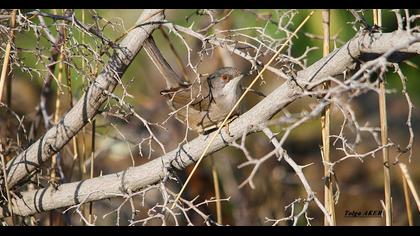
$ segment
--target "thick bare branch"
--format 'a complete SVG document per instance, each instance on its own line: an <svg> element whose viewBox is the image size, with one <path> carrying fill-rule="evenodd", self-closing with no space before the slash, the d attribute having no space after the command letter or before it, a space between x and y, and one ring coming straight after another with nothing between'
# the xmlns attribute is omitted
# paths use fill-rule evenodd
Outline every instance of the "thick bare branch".
<svg viewBox="0 0 420 236"><path fill-rule="evenodd" d="M120 44L111 58L108 64L88 88L87 91L72 109L67 114L63 116L59 123L49 129L39 140L34 143L27 149L8 163L7 166L9 187L11 188L26 176L37 168L44 162L57 152L85 125L95 116L99 108L107 98L105 91L112 92L118 83L118 81L137 54L141 48L144 42L159 25L157 24L146 24L144 23L161 21L164 17L163 10L145 10L137 20L136 25L142 24L142 26L136 27L131 30Z"/></svg>
<svg viewBox="0 0 420 236"><path fill-rule="evenodd" d="M371 55L381 55L401 45L407 45L387 58L393 60L402 59L415 54L420 54L420 34L413 34L403 31L396 31L392 33L377 33L360 35L352 39L342 47L337 49L324 58L298 73L295 79L287 82L275 90L258 104L234 121L229 126L229 135L224 128L209 149L209 154L218 150L242 136L244 129L249 133L260 131L261 126L257 124L265 122L283 108L303 95L301 86L309 82L317 81L330 76L334 76L354 67L354 63L368 54L370 59L375 58ZM82 201L87 202L107 198L130 191L136 191L164 179L166 168L173 168L182 169L196 161L201 155L203 146L209 141L208 136L200 136L181 147L138 167L133 167L121 172L107 175L83 181L60 185L56 188L51 187L32 191L22 192L20 198L13 198L13 210L15 214L26 216L39 212L74 205ZM0 216L5 216L7 212L0 210Z"/></svg>

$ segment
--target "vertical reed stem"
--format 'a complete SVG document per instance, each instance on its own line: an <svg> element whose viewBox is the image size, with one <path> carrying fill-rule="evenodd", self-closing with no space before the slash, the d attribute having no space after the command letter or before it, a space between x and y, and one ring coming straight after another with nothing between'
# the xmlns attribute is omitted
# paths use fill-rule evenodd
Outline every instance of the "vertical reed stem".
<svg viewBox="0 0 420 236"><path fill-rule="evenodd" d="M216 204L217 224L222 224L222 215L221 200L220 202L221 197L220 190L220 186L218 178L218 176L215 163L214 162L213 157L210 157L211 161L212 173L214 189L215 192Z"/></svg>
<svg viewBox="0 0 420 236"><path fill-rule="evenodd" d="M11 12L10 27L11 29L9 33L9 37L4 56L4 59L0 79L0 101L1 103L2 96L4 89L4 83L5 85L9 65L11 49L14 38L14 30L16 18L16 14L17 10L16 9ZM15 224L14 217L12 209L12 205L9 187L8 186L6 167L6 157L2 154L3 150L0 144L0 156L5 187L5 189L7 200L8 209L12 220L12 223ZM8 83L7 90L8 99L7 97L7 106L10 107L10 103L11 87L11 82L9 79Z"/></svg>
<svg viewBox="0 0 420 236"><path fill-rule="evenodd" d="M388 148L384 148L382 151L383 155L384 175L384 185L385 203L385 207L386 225L391 227L392 223L392 199L391 194L390 171L390 164L389 159ZM381 129L381 141L382 145L386 145L388 140L387 119L386 102L385 85L384 80L380 79L379 84L379 90L380 88L379 97L380 123ZM380 27L382 26L381 13L381 9L374 9L373 12L374 20L374 24Z"/></svg>
<svg viewBox="0 0 420 236"><path fill-rule="evenodd" d="M411 208L411 201L410 199L408 186L407 181L403 175L404 174L401 174L402 178L403 187L405 203L406 206L407 216L409 226L413 226L413 216Z"/></svg>
<svg viewBox="0 0 420 236"><path fill-rule="evenodd" d="M330 106L328 105L324 110L321 117L322 136L322 140L323 144L322 154L324 165L324 178L325 182L324 189L324 203L325 207L330 215L333 223L331 226L335 226L336 224L335 209L334 204L332 178L333 175L329 167L328 163L330 163L330 143L329 139L330 133ZM328 55L330 51L330 9L323 9L322 12L323 39L323 55L324 57ZM324 82L324 89L328 89L330 86L330 82ZM324 217L324 225L328 225L328 221L327 217Z"/></svg>

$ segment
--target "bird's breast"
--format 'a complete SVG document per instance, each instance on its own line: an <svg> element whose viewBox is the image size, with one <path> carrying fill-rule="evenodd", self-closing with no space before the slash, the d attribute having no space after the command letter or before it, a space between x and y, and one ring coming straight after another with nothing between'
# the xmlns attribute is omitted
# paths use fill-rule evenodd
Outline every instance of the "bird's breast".
<svg viewBox="0 0 420 236"><path fill-rule="evenodd" d="M240 96L239 92L234 90L232 91L219 94L220 95L215 98L215 104L218 109L225 112L227 114L234 106L238 100Z"/></svg>

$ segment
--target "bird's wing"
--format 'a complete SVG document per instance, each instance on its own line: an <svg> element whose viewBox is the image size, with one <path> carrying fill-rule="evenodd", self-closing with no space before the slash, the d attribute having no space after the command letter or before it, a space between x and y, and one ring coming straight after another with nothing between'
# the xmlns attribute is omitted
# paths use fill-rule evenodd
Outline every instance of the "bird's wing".
<svg viewBox="0 0 420 236"><path fill-rule="evenodd" d="M197 83L195 83L187 87L181 87L173 88L161 91L161 94L168 99L168 103L174 111L177 111L176 114L177 119L184 123L188 122L189 127L200 133L205 132L209 129L213 129L221 121L225 118L225 114L217 110L219 108L214 104L215 102L207 84L201 86ZM210 114L209 110L213 110Z"/></svg>
<svg viewBox="0 0 420 236"><path fill-rule="evenodd" d="M187 87L181 87L173 88L161 91L161 94L167 98L172 106L175 110L182 108L189 104L189 109L193 109L199 111L204 111L208 110L213 98L212 97L207 86L201 86L198 84L194 84Z"/></svg>

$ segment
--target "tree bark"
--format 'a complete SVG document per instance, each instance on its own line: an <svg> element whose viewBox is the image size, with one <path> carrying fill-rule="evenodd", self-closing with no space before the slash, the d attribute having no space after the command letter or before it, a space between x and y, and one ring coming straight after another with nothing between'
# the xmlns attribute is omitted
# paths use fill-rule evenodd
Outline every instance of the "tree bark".
<svg viewBox="0 0 420 236"><path fill-rule="evenodd" d="M76 135L82 127L84 127L97 113L99 108L107 98L105 91L112 92L118 83L119 78L121 78L127 68L140 50L144 42L159 25L157 22L164 20L163 10L144 10L135 25L142 25L134 28L130 31L115 50L107 65L94 81L92 82L87 91L72 109L66 114L61 119L56 125L52 127L38 140L23 152L7 163L7 179L10 189L14 186L26 176L27 176L56 153ZM152 23L144 24L151 21Z"/></svg>
<svg viewBox="0 0 420 236"><path fill-rule="evenodd" d="M377 33L360 35L352 39L343 46L333 51L329 55L303 70L298 72L295 81L288 81L275 90L260 102L229 125L229 136L226 132L226 128L222 129L221 134L215 139L208 152L210 154L224 147L229 143L241 137L244 132L249 133L261 131L260 124L265 122L286 106L300 97L302 90L297 84L312 81L316 81L331 76L339 75L345 70L353 68L356 61L368 57L372 59L385 53L390 53L389 61L400 61L410 56L420 54L420 33L410 34L404 31L396 31L391 33ZM40 212L74 205L83 202L88 202L117 196L128 192L128 190L135 192L145 187L156 183L165 177L165 169L175 168L182 169L196 161L202 153L202 148L209 141L208 136L201 135L178 149L172 151L143 165L129 168L124 171L77 182L60 185L56 188L50 187L21 193L21 198L12 199L14 214L25 216ZM78 131L72 126L76 118L81 119L82 115L78 113L72 113L75 118L70 122L64 122L73 133ZM0 218L7 215L6 206L0 209ZM18 158L22 156L20 160L25 158L25 154L20 154ZM68 113L62 120L66 121L66 117L71 118ZM37 145L47 142L40 140ZM42 149L30 147L36 151ZM41 156L48 155L42 151ZM17 183L16 179L10 183ZM393 53L394 48L399 48ZM79 109L84 108L81 104ZM33 161L37 159L29 159Z"/></svg>

